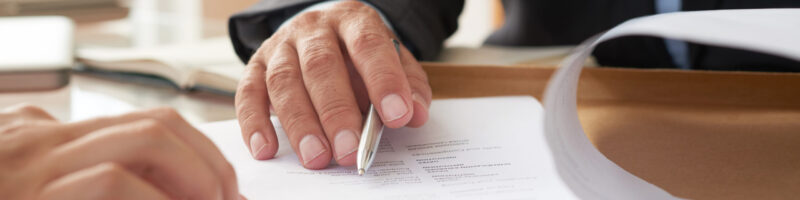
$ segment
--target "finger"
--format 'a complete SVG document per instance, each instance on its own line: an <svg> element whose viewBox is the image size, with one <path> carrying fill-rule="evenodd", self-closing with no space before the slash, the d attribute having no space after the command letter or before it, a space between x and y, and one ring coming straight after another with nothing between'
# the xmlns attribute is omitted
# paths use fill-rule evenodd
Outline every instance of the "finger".
<svg viewBox="0 0 800 200"><path fill-rule="evenodd" d="M406 48L400 45L400 59L403 66L412 91L412 98L414 111L413 112L413 116L407 126L414 127L421 127L428 119L428 110L432 97L432 93L426 72L425 72L420 64Z"/></svg>
<svg viewBox="0 0 800 200"><path fill-rule="evenodd" d="M358 73L353 64L347 51L342 51L347 68L350 79L351 86L357 101L357 105L358 105L361 112L361 116L366 116L369 109L370 100L367 91L366 86L363 81L363 79Z"/></svg>
<svg viewBox="0 0 800 200"><path fill-rule="evenodd" d="M69 136L64 138L62 142L67 142L106 127L115 126L146 119L155 120L166 127L172 133L194 151L198 152L204 162L211 167L214 173L222 182L226 199L236 199L238 194L238 187L235 172L232 167L212 141L205 137L201 132L194 128L179 115L175 110L166 108L156 108L147 110L134 112L118 116L104 117L98 118L67 124L67 127L62 132Z"/></svg>
<svg viewBox="0 0 800 200"><path fill-rule="evenodd" d="M312 103L315 109L328 141L332 144L334 157L340 165L347 166L355 164L356 159L354 152L358 149L359 136L357 132L360 128L362 119L350 82L347 69L338 44L338 39L333 31L328 29L323 29L318 31L301 33L300 38L304 38L297 42L302 77Z"/></svg>
<svg viewBox="0 0 800 200"><path fill-rule="evenodd" d="M250 151L253 158L259 160L272 159L277 152L279 146L274 127L269 118L269 107L270 107L265 80L266 67L263 61L256 60L252 60L248 65L243 78L240 82L236 94L235 101L237 117L241 128L241 133L245 143ZM261 58L261 56L255 59Z"/></svg>
<svg viewBox="0 0 800 200"><path fill-rule="evenodd" d="M57 200L87 200L116 199L123 200L152 199L156 200L160 199L167 200L170 198L158 189L129 171L120 165L112 163L103 163L68 174L47 184L39 195L40 199L46 200L50 199Z"/></svg>
<svg viewBox="0 0 800 200"><path fill-rule="evenodd" d="M101 129L62 145L56 148L44 158L47 168L54 172L49 176L54 178L105 162L113 162L122 164L158 187L170 196L179 199L222 199L223 195L222 184L210 166L202 159L200 155L180 139L168 128L157 120L147 119Z"/></svg>
<svg viewBox="0 0 800 200"><path fill-rule="evenodd" d="M292 146L304 167L311 169L320 169L326 167L331 159L330 147L319 123L319 120L304 85L298 60L296 51L288 44L281 44L276 47L268 63L266 80L269 98L274 106L277 115L285 131Z"/></svg>
<svg viewBox="0 0 800 200"><path fill-rule="evenodd" d="M391 39L393 37L374 11L370 11L374 14L373 20L357 20L343 21L339 24L338 32L344 42L351 59L358 73L363 77L371 102L375 105L386 127L397 128L404 126L409 122L413 115L411 90L405 73Z"/></svg>

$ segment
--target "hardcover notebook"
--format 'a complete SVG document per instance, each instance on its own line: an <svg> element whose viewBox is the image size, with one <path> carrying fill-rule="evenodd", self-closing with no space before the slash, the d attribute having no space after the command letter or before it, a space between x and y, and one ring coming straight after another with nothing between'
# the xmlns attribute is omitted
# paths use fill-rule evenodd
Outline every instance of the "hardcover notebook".
<svg viewBox="0 0 800 200"><path fill-rule="evenodd" d="M189 89L202 88L232 94L235 90L244 68L244 66L235 54L227 37L221 37L201 41L197 43L179 44L142 48L97 48L79 49L77 53L78 61L86 65L87 69L108 72L116 72L147 75L159 77L167 80L182 89Z"/></svg>

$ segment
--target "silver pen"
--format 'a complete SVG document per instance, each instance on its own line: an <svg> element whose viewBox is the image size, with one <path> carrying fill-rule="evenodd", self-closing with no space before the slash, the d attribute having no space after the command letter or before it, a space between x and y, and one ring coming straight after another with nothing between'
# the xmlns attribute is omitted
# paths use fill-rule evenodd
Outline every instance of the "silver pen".
<svg viewBox="0 0 800 200"><path fill-rule="evenodd" d="M365 120L357 153L357 167L359 175L364 175L372 163L377 152L384 127L380 117L373 104L370 104L369 110ZM399 57L400 53L400 46L398 40L392 39L395 48Z"/></svg>
<svg viewBox="0 0 800 200"><path fill-rule="evenodd" d="M380 140L384 126L377 112L371 103L370 107L361 136L359 147L357 153L357 166L359 175L364 175L366 171L371 165L377 152Z"/></svg>

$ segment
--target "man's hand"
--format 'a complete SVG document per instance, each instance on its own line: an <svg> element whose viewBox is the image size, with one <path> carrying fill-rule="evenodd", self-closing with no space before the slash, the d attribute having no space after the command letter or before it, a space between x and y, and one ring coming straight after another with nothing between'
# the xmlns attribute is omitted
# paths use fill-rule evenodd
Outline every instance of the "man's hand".
<svg viewBox="0 0 800 200"><path fill-rule="evenodd" d="M362 115L368 108L369 101L374 104L384 124L390 128L409 126L415 127L423 125L428 117L428 107L432 96L425 72L407 49L402 46L399 56L391 40L396 37L372 7L357 1L343 1L335 4L327 9L302 13L287 22L273 35L264 42L248 63L244 78L239 85L236 97L236 107L244 141L255 159L271 159L279 148L274 129L269 118L269 110L274 109L293 147L304 167L317 170L326 167L333 157L340 165L354 165L362 124Z"/></svg>
<svg viewBox="0 0 800 200"><path fill-rule="evenodd" d="M213 143L182 119L175 111L168 109L157 109L111 117L107 117L71 123L61 123L39 108L28 106L20 106L0 111L0 195L4 199L193 199L240 199L234 171Z"/></svg>

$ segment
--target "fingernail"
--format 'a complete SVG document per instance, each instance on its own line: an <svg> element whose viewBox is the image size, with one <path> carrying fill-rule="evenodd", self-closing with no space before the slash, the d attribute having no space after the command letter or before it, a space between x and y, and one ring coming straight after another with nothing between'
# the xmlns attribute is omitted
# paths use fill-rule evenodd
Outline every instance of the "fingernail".
<svg viewBox="0 0 800 200"><path fill-rule="evenodd" d="M351 154L357 150L358 146L358 139L356 136L355 132L348 130L341 130L335 137L334 142L334 146L336 153L337 160L342 159L342 158Z"/></svg>
<svg viewBox="0 0 800 200"><path fill-rule="evenodd" d="M260 156L261 152L265 149L267 143L266 140L263 135L259 132L256 132L251 135L250 140L250 145L252 157L256 159L260 159L259 154Z"/></svg>
<svg viewBox="0 0 800 200"><path fill-rule="evenodd" d="M428 106L425 100L417 93L413 93L412 95L412 99L416 102L418 103L427 109Z"/></svg>
<svg viewBox="0 0 800 200"><path fill-rule="evenodd" d="M301 156L303 160L304 164L309 164L308 163L324 153L325 152L325 148L320 140L315 135L309 134L304 137L300 142L299 145Z"/></svg>
<svg viewBox="0 0 800 200"><path fill-rule="evenodd" d="M409 111L403 99L399 95L395 94L391 94L384 97L381 101L381 105L384 117L386 117L385 121L392 121L400 118L405 115Z"/></svg>

